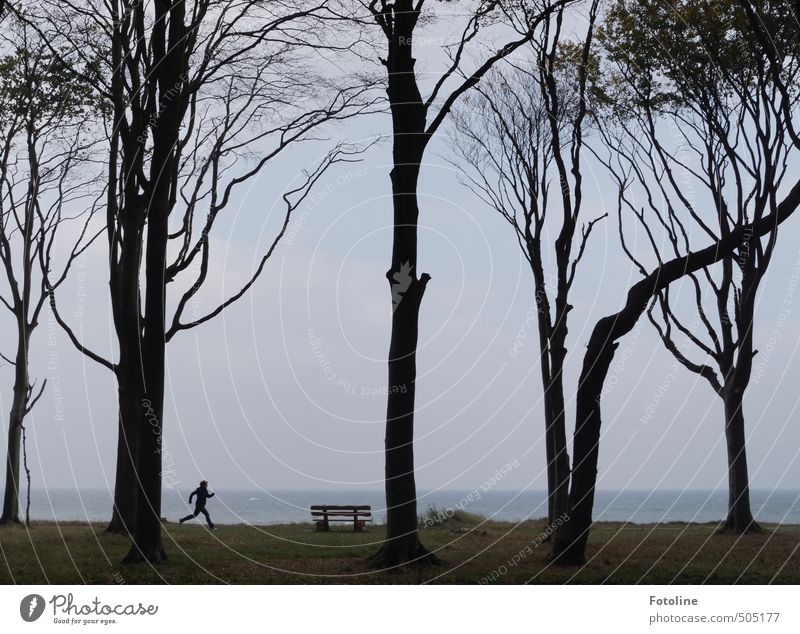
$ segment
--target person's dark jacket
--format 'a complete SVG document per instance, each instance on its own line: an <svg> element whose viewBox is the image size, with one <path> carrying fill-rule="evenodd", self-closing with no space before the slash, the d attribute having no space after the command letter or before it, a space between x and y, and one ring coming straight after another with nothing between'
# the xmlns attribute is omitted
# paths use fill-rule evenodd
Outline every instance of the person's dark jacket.
<svg viewBox="0 0 800 634"><path fill-rule="evenodd" d="M200 509L205 508L206 502L207 499L214 496L214 493L209 493L208 489L203 487L199 487L190 494L189 501L190 505L194 496L198 496L195 504L196 508Z"/></svg>

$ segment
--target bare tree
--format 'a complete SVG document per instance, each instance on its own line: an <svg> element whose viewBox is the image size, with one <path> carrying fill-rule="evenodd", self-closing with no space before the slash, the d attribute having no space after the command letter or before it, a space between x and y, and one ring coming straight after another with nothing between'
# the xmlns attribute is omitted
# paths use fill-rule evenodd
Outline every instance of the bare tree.
<svg viewBox="0 0 800 634"><path fill-rule="evenodd" d="M735 225L748 223L752 205L766 190L782 187L792 142L762 97L763 81L772 84L770 75L762 70L750 91L752 65L759 63L743 36L730 37L730 24L745 19L736 3L720 4L704 20L694 19L690 28L714 54L699 57L683 44L689 34L678 16L674 27L660 25L657 38L651 37L653 28L641 14L647 8L639 4L632 13L623 5L613 5L607 20L609 57L624 70L613 79L617 87L617 129L606 136L609 145L615 146L613 159L607 161L618 182L620 210L631 211L658 261L665 259L657 243L665 243L672 257L690 250L692 233L714 238L726 236ZM743 398L750 379L753 356L753 323L757 290L770 263L778 228L763 238L747 240L717 266L688 276L689 292L693 294L694 314L688 323L666 289L647 312L665 346L685 368L706 379L723 402L729 485L728 515L722 528L741 533L758 530L750 508ZM620 217L623 250L644 274L645 268L626 240ZM675 341L677 331L704 359L696 360ZM642 192L645 204L638 210L631 192ZM621 29L621 22L634 16L637 27ZM760 123L760 133L751 141L754 120ZM703 214L701 201L707 203L709 213ZM670 78L657 84L656 75Z"/></svg>
<svg viewBox="0 0 800 634"><path fill-rule="evenodd" d="M543 390L548 489L548 520L551 525L568 511L569 467L564 407L563 369L567 353L568 315L572 308L568 298L592 229L601 218L594 218L584 224L576 238L583 205L582 153L590 106L594 69L590 54L599 1L589 3L585 36L582 42L564 35L564 6L548 16L529 47L529 59L509 62L497 68L463 100L463 106L454 112L456 158L454 165L463 170L468 188L509 223L532 272L539 339L539 361ZM545 242L547 218L558 218L552 246ZM550 260L556 265L548 271Z"/></svg>
<svg viewBox="0 0 800 634"><path fill-rule="evenodd" d="M87 232L95 202L90 195L93 169L87 160L90 143L86 132L91 89L50 53L38 34L12 16L6 18L0 41L0 261L7 286L0 293L0 302L12 314L16 328L16 349L13 358L0 354L14 369L13 397L9 418L5 489L0 523L19 523L20 463L24 448L26 418L44 391L46 379L37 387L29 372L30 342L49 294L39 264L47 270L58 265L61 270L54 285L61 283L74 260L80 256L93 239ZM60 243L71 245L64 263L52 252L58 234ZM25 460L28 494L25 518L29 521L30 473ZM77 224L77 233L65 234L62 225ZM87 209L72 216L72 209Z"/></svg>
<svg viewBox="0 0 800 634"><path fill-rule="evenodd" d="M738 342L737 360L726 359L734 343L707 348L708 355L721 361L720 387L726 400L726 434L731 450L732 488L736 493L734 520L742 530L753 524L748 509L738 503L745 499L747 482L741 397L752 361L752 323L756 288L772 253L777 227L800 206L800 181L786 181L787 167L797 160L800 147L793 118L798 110L797 78L800 67L798 24L789 4L776 2L758 7L759 20L749 20L744 4L733 1L717 3L715 15L698 12L700 3L685 3L679 8L653 3L616 2L606 15L605 36L619 81L612 82L622 92L612 95L621 134L607 139L614 149L610 161L620 190L620 207L635 215L650 250L655 246L654 227L666 233L671 254L662 256L656 248L656 263L648 269L641 256L628 250L644 277L630 289L623 309L597 322L588 344L578 391L569 521L557 532L553 556L557 564L583 563L591 520L599 444L602 386L617 344L654 300L666 312L665 341L673 341L666 329L680 323L671 318L668 285L686 276L696 294L700 277L711 289L718 317L723 319L733 299ZM675 121L679 142L691 156L667 155L672 149L660 136L665 121ZM679 172L687 173L707 191L706 201L693 201L680 181ZM702 299L695 303L702 326L712 341L717 332L708 322ZM722 282L714 282L708 268L722 261ZM688 223L698 226L701 240L711 245L699 249ZM642 209L633 203L632 189L635 184L644 195ZM683 333L702 349L702 342L685 325ZM740 282L733 281L734 260L741 271ZM696 371L710 379L710 370L697 366ZM688 22L681 11L689 12L695 19Z"/></svg>
<svg viewBox="0 0 800 634"><path fill-rule="evenodd" d="M352 159L359 148L339 144L283 194L284 216L276 235L252 275L242 288L207 314L186 319L185 308L207 279L211 244L208 238L219 215L232 206L242 186L273 163L287 148L312 136L324 124L356 115L370 106L369 87L356 78L344 88L316 73L320 50L347 52L350 47L326 43L324 34L342 19L323 0L303 2L211 1L91 2L47 3L47 20L75 52L109 53L90 79L99 86L110 111L106 214L112 315L120 354L116 363L86 348L56 310L57 318L79 350L115 373L119 388L119 439L115 493L115 520L133 535L134 544L125 562L164 560L160 529L165 345L175 334L208 321L245 294L261 274L284 233L293 212L329 166ZM168 285L183 279L174 310L168 305Z"/></svg>
<svg viewBox="0 0 800 634"><path fill-rule="evenodd" d="M386 48L386 56L379 58L386 70L387 92L392 119L393 147L393 167L390 174L393 197L393 243L390 269L386 275L390 285L393 307L388 364L388 390L385 447L385 471L387 514L386 541L370 561L377 566L392 566L409 562L428 563L436 560L420 543L417 527L417 504L414 465L414 417L416 362L420 304L431 275L418 273L417 250L418 205L417 186L423 158L429 142L446 119L457 100L478 82L496 64L530 41L544 18L570 1L508 3L498 0L478 0L467 7L459 6L464 21L453 44L443 48L449 62L446 69L434 79L427 97L423 98L416 73L413 40L421 21L436 19L433 11L428 12L425 0L372 0L367 6L380 28ZM482 60L471 70L464 70L470 50L486 27L499 22L504 43L489 53L481 52Z"/></svg>

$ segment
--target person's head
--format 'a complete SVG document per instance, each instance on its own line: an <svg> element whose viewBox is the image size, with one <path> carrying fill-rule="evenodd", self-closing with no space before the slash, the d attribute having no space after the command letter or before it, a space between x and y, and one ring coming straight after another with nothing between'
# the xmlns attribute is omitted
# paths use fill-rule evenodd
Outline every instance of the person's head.
<svg viewBox="0 0 800 634"><path fill-rule="evenodd" d="M204 480L203 479L200 483L200 486L204 488L207 488L208 484L208 481Z"/></svg>

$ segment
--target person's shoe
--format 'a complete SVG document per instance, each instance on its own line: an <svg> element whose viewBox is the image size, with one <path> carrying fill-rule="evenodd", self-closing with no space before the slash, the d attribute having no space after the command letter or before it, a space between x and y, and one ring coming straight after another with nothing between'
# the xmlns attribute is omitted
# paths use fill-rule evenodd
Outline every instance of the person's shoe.
<svg viewBox="0 0 800 634"><path fill-rule="evenodd" d="M183 519L179 520L179 526L180 526L185 522L182 520Z"/></svg>

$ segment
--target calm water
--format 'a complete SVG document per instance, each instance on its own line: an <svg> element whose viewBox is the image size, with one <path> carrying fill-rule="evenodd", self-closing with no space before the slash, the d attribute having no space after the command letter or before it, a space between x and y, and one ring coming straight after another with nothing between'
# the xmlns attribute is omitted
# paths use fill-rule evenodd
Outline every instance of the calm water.
<svg viewBox="0 0 800 634"><path fill-rule="evenodd" d="M371 504L378 523L385 519L385 501L381 490L326 492L302 491L258 491L219 489L207 507L214 521L220 523L276 524L310 521L308 506L314 504ZM646 522L669 521L687 521L702 522L719 520L725 515L727 495L726 491L618 491L597 492L594 516L596 520ZM439 509L459 508L499 520L512 521L546 516L545 493L536 491L491 491L479 493L466 491L420 492L419 507L421 513L431 505ZM31 518L42 520L73 520L106 521L110 518L111 494L104 490L51 490L31 492ZM759 521L800 524L800 491L751 491L752 510ZM192 509L185 500L190 491L164 490L162 515L174 521Z"/></svg>

